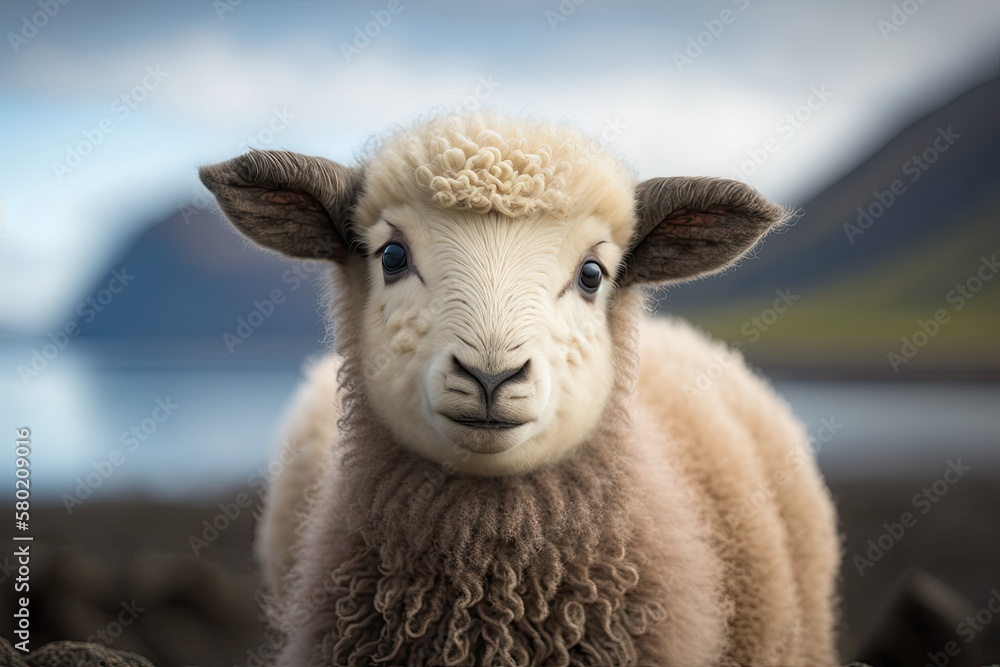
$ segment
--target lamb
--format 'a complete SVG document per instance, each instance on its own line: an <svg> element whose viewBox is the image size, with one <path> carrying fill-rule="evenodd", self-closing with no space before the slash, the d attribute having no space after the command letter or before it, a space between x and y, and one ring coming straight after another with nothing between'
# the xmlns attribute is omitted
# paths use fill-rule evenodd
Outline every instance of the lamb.
<svg viewBox="0 0 1000 667"><path fill-rule="evenodd" d="M265 249L330 263L333 352L313 368L289 415L282 460L288 462L271 491L257 541L275 625L287 636L277 664L290 667L329 665L834 665L835 583L840 554L832 503L811 456L807 436L785 403L732 351L679 321L646 316L647 288L706 276L731 266L787 215L743 183L713 178L657 178L640 183L606 148L573 127L478 112L432 117L395 131L358 167L284 151L254 151L199 172L233 226ZM727 370L701 393L684 391L722 355Z"/></svg>

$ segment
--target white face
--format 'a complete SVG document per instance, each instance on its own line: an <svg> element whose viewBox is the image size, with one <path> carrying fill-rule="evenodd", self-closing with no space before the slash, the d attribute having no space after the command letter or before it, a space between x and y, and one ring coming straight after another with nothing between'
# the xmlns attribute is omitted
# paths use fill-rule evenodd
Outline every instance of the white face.
<svg viewBox="0 0 1000 667"><path fill-rule="evenodd" d="M607 312L614 272L624 251L612 241L607 225L594 218L555 220L543 217L511 219L496 215L402 206L385 209L379 221L367 230L369 286L362 327L365 377L371 403L405 448L466 473L497 476L528 471L567 455L588 436L599 420L613 383L612 354Z"/></svg>

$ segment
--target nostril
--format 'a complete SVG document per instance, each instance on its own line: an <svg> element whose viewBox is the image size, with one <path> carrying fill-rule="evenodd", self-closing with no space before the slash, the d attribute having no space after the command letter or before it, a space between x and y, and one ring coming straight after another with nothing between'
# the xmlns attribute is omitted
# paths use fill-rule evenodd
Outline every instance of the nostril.
<svg viewBox="0 0 1000 667"><path fill-rule="evenodd" d="M478 383L479 382L477 378L456 356L452 355L452 371L457 375L474 381Z"/></svg>
<svg viewBox="0 0 1000 667"><path fill-rule="evenodd" d="M502 382L520 382L528 379L530 360L528 360L518 369L512 374L505 378Z"/></svg>
<svg viewBox="0 0 1000 667"><path fill-rule="evenodd" d="M482 388L485 401L488 405L492 402L493 394L504 382L518 382L526 380L529 372L530 360L525 362L521 367L510 369L496 373L489 373L481 369L463 364L458 358L453 355L452 360L453 371L458 375L467 377L475 381Z"/></svg>

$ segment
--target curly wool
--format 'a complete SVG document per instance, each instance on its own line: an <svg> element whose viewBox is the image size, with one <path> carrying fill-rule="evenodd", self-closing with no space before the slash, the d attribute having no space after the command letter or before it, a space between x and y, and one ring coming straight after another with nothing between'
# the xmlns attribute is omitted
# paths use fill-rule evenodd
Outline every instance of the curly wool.
<svg viewBox="0 0 1000 667"><path fill-rule="evenodd" d="M478 214L493 212L516 218L544 213L559 217L592 213L630 227L632 216L632 173L608 154L595 139L561 125L513 120L507 117L481 113L461 116L444 116L424 121L391 135L367 163L366 198L359 204L360 220L369 222L387 205L422 202L438 208L468 210Z"/></svg>
<svg viewBox="0 0 1000 667"><path fill-rule="evenodd" d="M621 346L614 397L606 410L616 416L605 420L582 455L526 476L487 478L451 475L439 465L403 451L372 412L366 397L360 361L351 353L357 333L351 317L340 317L337 342L345 357L339 376L343 412L339 424L343 446L338 488L328 487L317 506L351 508L336 518L347 530L332 527L330 514L316 513L307 529L326 558L304 560L293 576L299 595L290 596L277 616L289 624L301 619L307 628L299 636L315 639L283 656L287 665L442 665L465 667L496 665L636 665L649 651L642 651L642 638L667 617L667 591L654 577L640 583L640 567L649 555L636 545L634 507L625 491L634 484L626 460L627 402L638 373L635 345ZM624 340L635 340L637 321L635 309L623 308L617 324ZM301 615L292 607L318 587L325 587L317 605ZM350 309L351 298L344 298L339 309Z"/></svg>
<svg viewBox="0 0 1000 667"><path fill-rule="evenodd" d="M566 174L572 169L568 161L553 162L551 147L544 144L534 147L535 153L524 153L531 149L524 138L513 139L509 142L494 131L488 130L471 139L457 132L449 138L438 138L431 150L437 153L430 163L419 166L415 171L417 182L431 193L431 200L441 208L465 208L481 214L494 210L514 218L541 209L560 215L565 214L568 208L569 199L565 192Z"/></svg>
<svg viewBox="0 0 1000 667"><path fill-rule="evenodd" d="M598 431L574 458L521 478L465 478L399 449L369 407L360 365L350 354L358 345L357 324L345 315L355 309L360 293L345 275L338 278L338 350L347 356L338 380L343 401L340 445L328 454L339 462L339 474L329 475L305 527L288 594L278 601L274 621L291 640L279 660L280 667L387 664L394 665L717 665L721 666L834 664L832 600L838 554L831 503L811 459L802 429L737 357L731 358L733 372L718 380L716 390L690 402L683 389L726 349L671 321L643 322L641 342L634 337L639 294L624 292L610 313L616 344L615 389ZM661 358L663 364L643 364L636 381L637 358ZM543 531L552 545L538 544ZM765 480L784 479L773 487Z"/></svg>
<svg viewBox="0 0 1000 667"><path fill-rule="evenodd" d="M405 462L384 460L372 471L367 460L361 467L380 474L365 527L355 539L351 558L334 569L337 628L325 638L322 653L330 665L378 663L424 665L432 657L447 665L578 665L588 655L587 664L636 664L637 658L632 639L663 618L662 607L645 608L637 602L638 568L625 557L624 512L610 492L617 474L597 478L595 469L563 477L549 473L526 478L505 478L486 485L465 476L442 479L439 486L426 478L432 467L409 456Z"/></svg>
<svg viewBox="0 0 1000 667"><path fill-rule="evenodd" d="M342 401L338 435L314 451L329 449L319 497L311 504L286 590L275 602L275 622L290 638L277 663L283 667L343 665L718 665L723 666L833 664L833 592L838 554L832 505L812 460L805 434L782 402L736 358L696 401L685 393L719 357L719 346L675 323L644 322L642 341L635 340L642 295L627 287L617 292L608 314L615 353L612 397L594 433L573 455L550 467L518 477L470 478L405 452L373 411L360 358L364 343L359 333L367 282L358 258L345 271L334 270L335 346L344 359L337 383ZM351 224L372 226L383 206L437 207L437 191L419 184L415 169L435 163L448 172L452 141L433 143L436 131L423 126L397 133L366 169L366 182ZM624 245L633 233L633 192L612 158L598 158L569 178L571 215L595 215L607 224L614 240ZM521 135L515 121L498 121L497 132L507 143ZM457 120L463 137L479 137L481 119ZM427 148L412 165L409 146ZM538 139L537 146L564 146L565 142ZM546 137L549 128L531 128L531 137ZM637 353L645 360L637 384Z"/></svg>

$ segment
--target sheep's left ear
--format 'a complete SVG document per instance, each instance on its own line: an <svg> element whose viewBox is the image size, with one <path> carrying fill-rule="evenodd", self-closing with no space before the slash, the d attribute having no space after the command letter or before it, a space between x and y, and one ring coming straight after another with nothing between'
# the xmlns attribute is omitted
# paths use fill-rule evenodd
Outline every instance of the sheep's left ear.
<svg viewBox="0 0 1000 667"><path fill-rule="evenodd" d="M786 218L785 209L767 201L754 189L737 181L703 177L653 178L638 185L636 191L636 229L630 249L618 275L618 284L641 283L663 283L686 280L721 271L741 257L774 226Z"/></svg>
<svg viewBox="0 0 1000 667"><path fill-rule="evenodd" d="M283 151L253 151L222 163L200 168L199 175L203 183L215 196L227 218L241 232L257 244L288 256L310 259L330 259L341 262L359 250L360 243L351 229L351 213L362 186L362 174L360 169L349 168L327 159Z"/></svg>

